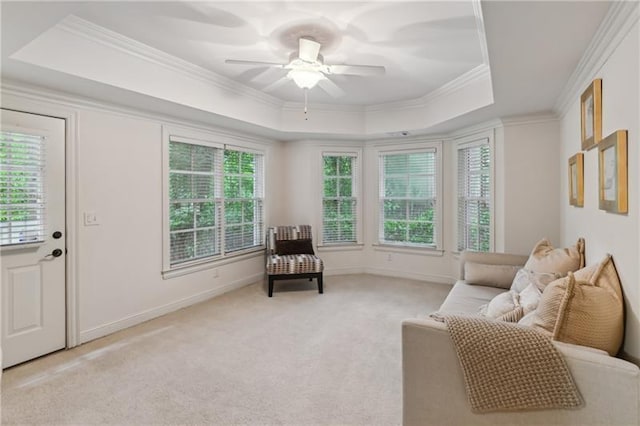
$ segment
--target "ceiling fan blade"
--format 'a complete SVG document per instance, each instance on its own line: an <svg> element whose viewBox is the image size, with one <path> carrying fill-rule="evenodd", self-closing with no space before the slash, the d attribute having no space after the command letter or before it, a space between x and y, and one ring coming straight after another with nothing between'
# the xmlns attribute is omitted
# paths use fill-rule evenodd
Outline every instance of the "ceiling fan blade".
<svg viewBox="0 0 640 426"><path fill-rule="evenodd" d="M270 84L262 89L263 92L271 92L277 89L285 84L291 80L285 76L281 78Z"/></svg>
<svg viewBox="0 0 640 426"><path fill-rule="evenodd" d="M386 71L385 67L381 66L367 65L357 65L337 64L335 65L327 65L328 72L331 74L354 75L372 76L375 75L384 75Z"/></svg>
<svg viewBox="0 0 640 426"><path fill-rule="evenodd" d="M266 66L284 68L285 64L269 62L255 61L240 60L226 59L224 63L237 65L260 66Z"/></svg>
<svg viewBox="0 0 640 426"><path fill-rule="evenodd" d="M321 44L313 40L308 39L304 38L299 38L299 58L304 61L309 62L314 62L317 60Z"/></svg>
<svg viewBox="0 0 640 426"><path fill-rule="evenodd" d="M326 78L319 81L318 84L323 90L333 97L341 97L346 94L343 89L342 89L332 81Z"/></svg>

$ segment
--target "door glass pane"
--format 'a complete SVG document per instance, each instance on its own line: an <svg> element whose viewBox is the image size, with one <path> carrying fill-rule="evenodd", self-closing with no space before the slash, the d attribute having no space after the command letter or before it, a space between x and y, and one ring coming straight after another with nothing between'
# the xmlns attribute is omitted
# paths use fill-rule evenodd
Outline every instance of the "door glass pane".
<svg viewBox="0 0 640 426"><path fill-rule="evenodd" d="M0 245L10 245L40 242L44 241L45 231L45 205L44 182L45 167L44 158L44 144L45 138L41 136L9 131L0 131Z"/></svg>

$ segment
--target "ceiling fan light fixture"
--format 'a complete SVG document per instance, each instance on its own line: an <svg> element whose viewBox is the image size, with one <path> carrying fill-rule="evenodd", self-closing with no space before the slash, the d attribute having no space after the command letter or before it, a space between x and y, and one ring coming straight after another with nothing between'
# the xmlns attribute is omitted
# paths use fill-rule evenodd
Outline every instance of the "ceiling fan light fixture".
<svg viewBox="0 0 640 426"><path fill-rule="evenodd" d="M295 69L291 69L287 75L288 78L292 79L299 88L304 89L310 89L314 87L319 81L325 78L321 72L315 70Z"/></svg>

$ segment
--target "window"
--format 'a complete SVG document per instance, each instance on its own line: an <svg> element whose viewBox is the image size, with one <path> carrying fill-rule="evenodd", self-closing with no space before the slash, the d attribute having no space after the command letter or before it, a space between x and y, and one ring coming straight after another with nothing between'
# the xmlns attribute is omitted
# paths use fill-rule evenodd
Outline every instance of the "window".
<svg viewBox="0 0 640 426"><path fill-rule="evenodd" d="M337 154L323 154L323 233L323 244L342 243L357 243L357 189L356 185L357 167L357 155L349 153L341 153Z"/></svg>
<svg viewBox="0 0 640 426"><path fill-rule="evenodd" d="M17 132L7 131L0 131L0 246L31 243L44 241L45 231L44 213L45 208L44 197L44 137Z"/></svg>
<svg viewBox="0 0 640 426"><path fill-rule="evenodd" d="M381 243L426 247L438 247L438 198L437 183L438 161L436 148L408 152L386 153L380 154L380 224L379 239Z"/></svg>
<svg viewBox="0 0 640 426"><path fill-rule="evenodd" d="M243 151L226 150L224 154L224 173L225 247L228 252L250 248L262 244L263 215L262 174L262 155Z"/></svg>
<svg viewBox="0 0 640 426"><path fill-rule="evenodd" d="M227 149L221 145L212 145L171 137L169 144L168 196L169 202L169 266L173 267L193 261L219 256L263 245L263 154Z"/></svg>
<svg viewBox="0 0 640 426"><path fill-rule="evenodd" d="M462 145L458 149L458 240L457 247L459 251L466 249L478 251L491 251L491 154L488 138L484 140Z"/></svg>

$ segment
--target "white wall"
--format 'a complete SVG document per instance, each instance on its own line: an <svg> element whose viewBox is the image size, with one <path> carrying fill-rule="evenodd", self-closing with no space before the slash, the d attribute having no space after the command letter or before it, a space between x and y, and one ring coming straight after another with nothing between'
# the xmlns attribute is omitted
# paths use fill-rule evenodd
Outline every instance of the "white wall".
<svg viewBox="0 0 640 426"><path fill-rule="evenodd" d="M598 208L598 149L594 148L584 153L584 208L573 207L568 204L567 162L569 157L580 151L580 116L579 93L564 115L561 122L561 203L561 231L563 244L569 244L582 235L586 240L586 264L592 264L600 260L607 253L612 254L622 283L626 305L626 336L623 349L626 355L636 360L640 360L640 289L639 246L640 242L638 169L640 165L638 147L640 131L640 105L639 68L640 54L638 20L636 24L601 66L580 84L585 89L594 78L602 78L602 137L606 136L619 129L628 129L628 186L629 214L621 215L608 213Z"/></svg>
<svg viewBox="0 0 640 426"><path fill-rule="evenodd" d="M485 132L495 133L496 217L496 249L528 253L535 242L543 236L556 240L559 226L557 214L559 195L557 170L542 171L538 164L546 164L549 158L557 158L557 122L534 119L511 120L504 126L498 121L443 137L376 141L327 141L315 140L288 142L261 141L249 136L235 135L255 143L263 143L266 151L266 224L311 223L316 230L315 241L320 242L321 208L321 152L347 149L361 152L362 225L359 244L354 247L319 248L328 275L361 272L439 282L453 283L457 274L456 234L455 139ZM78 244L70 253L74 260L76 297L72 302L77 309L78 342L84 342L242 285L261 280L265 271L263 254L232 262L214 263L212 267L188 274L162 279L162 125L166 124L191 127L198 131L217 131L205 127L111 106L91 105L53 96L34 97L11 94L3 97L3 106L56 116L58 110L75 116L74 138L69 152L73 183L68 189L75 195L70 214L77 217L69 234ZM442 250L434 252L377 246L378 186L378 151L442 141ZM86 211L96 212L99 226L83 226L82 215Z"/></svg>
<svg viewBox="0 0 640 426"><path fill-rule="evenodd" d="M503 150L498 166L504 168L501 183L504 192L500 194L504 209L502 220L503 232L500 246L506 253L529 254L534 244L542 238L547 237L555 244L560 244L559 205L558 189L560 180L560 172L557 166L557 159L559 155L559 128L558 121L554 119L543 119L522 122L504 121L503 138L498 139L497 148Z"/></svg>
<svg viewBox="0 0 640 426"><path fill-rule="evenodd" d="M364 272L389 276L398 276L428 281L453 283L457 275L456 230L457 205L455 179L457 173L455 152L457 139L491 134L494 139L495 209L495 250L523 254L528 254L536 242L545 236L558 245L560 241L559 208L559 172L556 161L559 155L559 124L556 118L535 116L506 120L504 124L499 120L444 136L360 142L354 141L329 142L318 140L293 141L285 144L286 165L284 174L287 210L277 223L311 223L317 231L321 224L321 198L320 159L322 152L337 147L363 149L363 183L361 201L363 208L363 231L361 245L347 248L319 248L328 274ZM377 245L378 231L378 150L399 149L442 140L442 200L443 204L442 251L414 250Z"/></svg>
<svg viewBox="0 0 640 426"><path fill-rule="evenodd" d="M210 268L171 278L162 278L162 126L168 120L134 111L114 111L44 98L37 100L4 94L3 107L51 115L75 114L76 128L71 129L73 146L68 146L67 155L73 159L67 167L75 172L75 182L68 187L68 198L75 191L75 205L68 206L71 218L76 214L78 219L68 231L68 238L77 240L77 246L68 253L73 259L75 280L69 285L76 285L75 309L78 322L76 341L82 343L240 286L262 280L264 275L264 254L259 252L240 260L213 263ZM263 144L265 150L267 218L283 216L284 207L282 191L282 143L246 138L254 144ZM96 226L84 226L81 215L87 211L95 212L100 223ZM219 131L197 126L196 131ZM188 125L188 123L175 123L169 120L170 125Z"/></svg>

